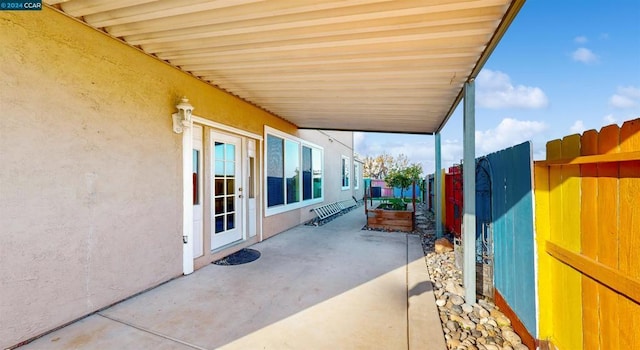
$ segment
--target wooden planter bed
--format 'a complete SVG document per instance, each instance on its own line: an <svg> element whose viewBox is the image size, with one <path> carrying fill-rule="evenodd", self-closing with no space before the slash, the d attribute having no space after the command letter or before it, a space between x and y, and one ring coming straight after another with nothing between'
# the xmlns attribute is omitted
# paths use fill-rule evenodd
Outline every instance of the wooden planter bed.
<svg viewBox="0 0 640 350"><path fill-rule="evenodd" d="M367 228L395 231L411 232L414 228L414 221L415 213L413 204L408 204L407 210L402 211L398 210L391 210L374 208L370 209L366 209L367 223Z"/></svg>

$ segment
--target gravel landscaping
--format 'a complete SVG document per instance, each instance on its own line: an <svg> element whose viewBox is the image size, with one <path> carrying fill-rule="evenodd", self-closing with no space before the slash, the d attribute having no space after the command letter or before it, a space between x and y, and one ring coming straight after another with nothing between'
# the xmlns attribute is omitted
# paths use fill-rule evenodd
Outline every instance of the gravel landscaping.
<svg viewBox="0 0 640 350"><path fill-rule="evenodd" d="M487 299L480 299L473 305L465 304L462 282L462 271L455 266L454 252L435 253L435 236L433 214L425 212L424 205L419 205L416 215L416 222L417 232L421 237L427 266L432 282L444 334L448 349L463 350L524 350L528 349L522 342L520 337L514 332L510 321L493 302Z"/></svg>

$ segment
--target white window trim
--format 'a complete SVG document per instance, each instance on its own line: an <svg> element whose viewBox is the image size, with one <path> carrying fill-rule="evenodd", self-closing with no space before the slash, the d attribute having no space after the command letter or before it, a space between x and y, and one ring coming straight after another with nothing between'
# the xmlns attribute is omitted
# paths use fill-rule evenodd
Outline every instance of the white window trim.
<svg viewBox="0 0 640 350"><path fill-rule="evenodd" d="M343 155L342 154L341 160L341 164L343 160L347 160L345 165L343 169L342 167L342 163L341 166L341 189L344 190L349 190L351 187L351 178L350 174L351 170L351 164L350 157ZM342 183L344 175L343 171L347 171L347 182L348 182L347 186L342 186Z"/></svg>
<svg viewBox="0 0 640 350"><path fill-rule="evenodd" d="M360 170L360 162L356 161L354 161L354 175L353 173L354 190L358 190L360 188L359 184L360 180L359 176Z"/></svg>
<svg viewBox="0 0 640 350"><path fill-rule="evenodd" d="M263 148L263 168L264 194L263 203L265 210L265 217L266 217L294 210L311 205L324 202L325 175L324 152L324 148L315 144L265 125L265 132L264 136L265 144ZM302 199L302 181L299 181L300 201L290 204L284 204L272 207L268 207L267 195L268 191L267 184L268 183L267 178L268 177L267 170L268 148L266 144L267 136L269 134L283 139L298 142L300 147L299 162L301 165L302 161L302 147L305 146L317 149L321 151L322 182L321 195L320 197L307 200Z"/></svg>

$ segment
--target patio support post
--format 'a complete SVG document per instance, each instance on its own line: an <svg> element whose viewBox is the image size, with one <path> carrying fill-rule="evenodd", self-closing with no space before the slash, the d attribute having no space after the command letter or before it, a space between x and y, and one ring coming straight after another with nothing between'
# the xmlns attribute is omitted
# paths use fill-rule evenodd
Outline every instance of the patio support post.
<svg viewBox="0 0 640 350"><path fill-rule="evenodd" d="M435 135L435 160L434 183L435 188L434 195L434 199L432 203L435 209L435 228L436 238L440 238L443 236L442 213L442 192L441 149L441 136L439 131Z"/></svg>
<svg viewBox="0 0 640 350"><path fill-rule="evenodd" d="M192 180L193 168L193 148L192 129L193 125L192 114L194 107L189 103L187 98L183 97L176 107L179 112L172 114L173 126L173 131L177 134L182 134L182 138L183 188L182 220L183 220L182 234L183 246L183 274L187 275L194 271L193 254L193 184Z"/></svg>
<svg viewBox="0 0 640 350"><path fill-rule="evenodd" d="M463 229L463 282L465 290L465 300L467 304L473 305L476 301L476 266L475 262L476 246L475 248L476 238L475 193L475 122L475 84L473 78L464 85L463 136L464 149L463 152Z"/></svg>

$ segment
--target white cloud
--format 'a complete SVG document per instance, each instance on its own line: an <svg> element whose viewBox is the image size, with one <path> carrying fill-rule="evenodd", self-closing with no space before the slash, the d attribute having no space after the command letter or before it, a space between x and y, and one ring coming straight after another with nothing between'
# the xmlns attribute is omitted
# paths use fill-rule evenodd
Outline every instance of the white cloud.
<svg viewBox="0 0 640 350"><path fill-rule="evenodd" d="M362 156L375 156L385 153L395 156L402 154L406 155L411 163L420 163L423 167L423 175L433 173L435 166L435 147L433 137L418 135L363 133L357 133L361 135L354 136L355 151ZM546 123L537 121L518 120L513 118L505 118L494 128L475 132L476 143L476 156L482 156L529 140L533 141L535 160L544 158L546 142L549 136L545 134L549 127ZM442 139L441 154L442 167L446 169L455 164L459 164L463 156L463 141L458 139Z"/></svg>
<svg viewBox="0 0 640 350"><path fill-rule="evenodd" d="M586 36L579 36L575 38L574 37L574 42L582 44L587 42L588 40Z"/></svg>
<svg viewBox="0 0 640 350"><path fill-rule="evenodd" d="M586 48L582 47L577 49L572 53L572 56L573 60L587 64L594 63L598 61L598 57L590 50Z"/></svg>
<svg viewBox="0 0 640 350"><path fill-rule="evenodd" d="M486 154L500 150L529 140L534 140L543 135L548 128L547 124L543 122L533 121L525 121L509 118L505 118L493 129L482 131L476 131L475 135L476 139L476 155Z"/></svg>
<svg viewBox="0 0 640 350"><path fill-rule="evenodd" d="M509 108L524 108L533 109L546 107L548 104L548 98L540 88L521 85L514 86L511 82L510 77L506 74L502 72L483 69L476 79L477 87L476 99L478 106L492 109Z"/></svg>
<svg viewBox="0 0 640 350"><path fill-rule="evenodd" d="M576 120L570 128L570 132L573 134L579 134L585 131L586 129L586 128L582 120Z"/></svg>
<svg viewBox="0 0 640 350"><path fill-rule="evenodd" d="M603 118L603 119L605 123L610 124L616 124L617 122L616 118L611 114L607 115Z"/></svg>
<svg viewBox="0 0 640 350"><path fill-rule="evenodd" d="M617 88L617 93L611 96L609 100L609 104L613 107L623 109L637 107L640 103L640 88L632 86L622 86Z"/></svg>

